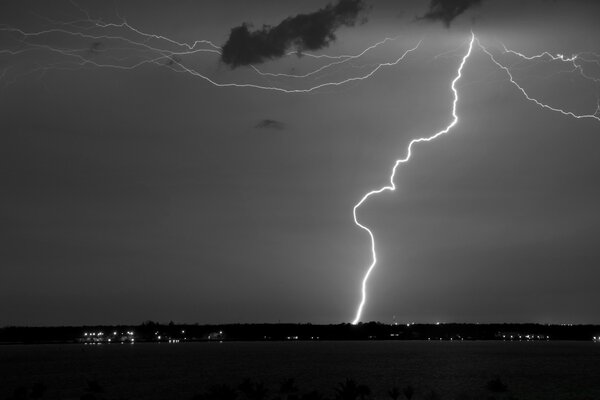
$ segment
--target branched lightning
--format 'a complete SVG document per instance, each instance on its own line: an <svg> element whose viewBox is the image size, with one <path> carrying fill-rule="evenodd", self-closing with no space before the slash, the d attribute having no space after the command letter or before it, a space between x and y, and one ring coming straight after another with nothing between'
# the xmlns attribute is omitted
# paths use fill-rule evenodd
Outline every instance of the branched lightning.
<svg viewBox="0 0 600 400"><path fill-rule="evenodd" d="M338 56L322 55L315 55L308 53L302 53L302 55L314 58L323 58L336 59L337 61L332 62L314 70L303 74L270 73L263 72L254 66L251 66L257 73L263 76L295 78L306 78L319 73L334 66L340 65L361 57L366 53L380 46L389 41L397 40L397 36L393 38L386 38L368 47L357 55L342 55ZM298 54L293 52L291 53L287 53L287 55Z"/></svg>
<svg viewBox="0 0 600 400"><path fill-rule="evenodd" d="M463 68L471 54L476 35L472 34L466 54L464 55L457 71L457 74L451 84L451 89L454 95L452 110L452 120L450 124L443 129L432 135L411 140L407 148L407 153L405 157L397 160L393 166L390 178L390 184L381 188L371 191L364 195L354 207L353 210L354 223L369 234L371 245L371 249L372 261L362 281L361 288L361 300L352 323L357 324L361 318L363 308L366 302L366 287L368 279L375 267L377 262L377 257L375 243L375 239L372 231L366 226L360 223L357 214L357 209L371 197L387 191L396 191L396 186L394 182L397 169L400 164L408 162L412 155L412 148L416 143L425 142L429 142L447 133L458 123L457 106L459 98L456 86L457 82L461 79Z"/></svg>
<svg viewBox="0 0 600 400"><path fill-rule="evenodd" d="M575 54L568 57L563 54L552 54L546 51L532 56L528 56L520 52L507 48L502 42L503 52L515 55L525 60L530 61L541 59L548 59L554 61L558 61L569 64L574 68L570 72L578 71L581 76L585 79L596 83L600 83L600 78L596 78L589 75L584 71L583 65L579 63L580 60L586 62L599 64L598 60L594 60L586 58L581 54Z"/></svg>
<svg viewBox="0 0 600 400"><path fill-rule="evenodd" d="M534 103L540 107L578 119L594 119L600 121L598 106L594 112L595 113L581 114L577 114L571 111L568 111L561 108L552 106L541 101L529 95L523 87L517 83L509 67L504 65L484 46L477 40L479 47L489 56L493 63L506 73L510 81L523 95L528 100ZM596 79L586 75L580 65L575 63L578 58L577 54L567 58L563 54L553 55L548 52L546 52L533 56L525 56L524 54L504 48L506 53L514 54L524 59L529 60L538 59L546 56L552 60L570 63L574 65L576 70L580 71L583 77L589 80L596 81Z"/></svg>
<svg viewBox="0 0 600 400"><path fill-rule="evenodd" d="M316 60L325 59L328 63L302 74L264 72L252 64L249 68L260 77L291 78L303 82L304 88L286 88L281 86L250 83L220 82L199 71L190 65L189 57L199 55L220 56L223 49L209 40L197 40L190 42L183 42L158 34L145 32L135 27L119 16L121 23L107 23L97 19L92 19L89 12L77 4L74 0L69 0L86 18L70 21L58 21L47 19L51 28L31 32L5 25L0 25L0 31L14 38L19 46L12 49L0 49L0 56L18 57L33 52L46 52L61 59L20 73L17 77L39 72L43 75L48 70L75 70L87 67L129 70L133 70L146 65L164 66L174 72L187 74L217 87L247 88L279 92L288 94L313 92L326 87L334 87L371 78L382 68L395 66L420 47L421 41L391 61L356 67L367 70L360 75L310 86L301 79L318 76L322 79L325 75L319 74L363 57L366 53L398 38L386 38L353 55L335 55L288 52L287 56L300 55ZM472 33L468 45L450 86L453 96L451 112L452 120L445 128L431 135L414 139L409 142L404 158L397 159L392 167L388 185L368 192L353 207L353 222L370 236L371 261L361 283L361 298L352 324L356 324L360 321L367 298L367 283L378 262L374 234L368 227L359 221L358 214L359 208L373 196L396 190L395 178L398 167L411 159L414 145L423 142L429 142L451 131L459 122L457 111L459 93L456 86L463 76L463 70L476 44L507 77L526 99L545 109L578 119L592 119L600 121L600 97L593 113L581 114L550 105L532 96L515 79L512 72L515 66L507 66ZM600 84L600 79L592 76L583 69L591 64L600 65L600 55L590 52L581 53L569 56L547 52L529 56L502 45L502 52L521 58L523 62L536 60L558 62L570 65L568 73L577 73L594 84ZM86 43L77 47L49 45L54 37L64 37ZM0 82L6 79L15 68L5 67L0 69ZM455 53L458 48L436 55L434 60ZM120 47L111 44L118 43Z"/></svg>
<svg viewBox="0 0 600 400"><path fill-rule="evenodd" d="M379 63L367 73L359 76L352 77L337 81L331 81L309 87L302 89L288 89L277 86L268 86L249 83L220 83L175 59L172 57L183 55L193 54L199 52L210 52L215 53L220 51L212 49L199 49L182 52L166 51L162 51L154 57L143 59L135 63L127 65L102 63L81 55L81 49L63 49L46 45L30 44L32 48L46 49L48 51L74 58L79 61L74 63L75 66L82 67L87 65L102 68L129 70L135 69L147 64L156 64L165 66L176 72L186 73L203 80L217 87L251 88L286 93L290 94L295 93L309 93L326 87L337 86L341 86L352 82L365 80L370 78L377 73L380 69L397 65L406 58L406 56L419 48L421 40L416 45L408 49L399 57L395 60L390 62ZM93 39L98 38L104 38L115 39L118 37L102 36L94 36L77 33L76 35ZM29 72L34 72L41 70L45 71L49 69L66 69L55 66L45 66ZM146 48L157 51L157 49L145 44L141 44ZM38 35L39 33L32 34L23 32L19 32L25 35Z"/></svg>
<svg viewBox="0 0 600 400"><path fill-rule="evenodd" d="M397 59L372 65L369 70L361 75L334 81L329 81L304 88L292 89L274 85L270 86L252 83L219 82L182 61L182 57L196 55L202 53L221 55L221 48L208 40L197 40L191 43L178 41L163 35L145 32L133 26L123 19L118 23L107 23L89 18L89 13L74 2L71 3L87 17L86 18L68 22L48 20L54 26L48 29L31 32L5 25L0 25L0 32L16 35L20 37L19 43L25 47L15 50L1 50L0 54L15 56L34 51L44 51L65 57L65 62L41 66L20 74L21 76L39 72L44 73L49 70L72 70L85 67L131 70L150 64L166 67L176 72L185 73L219 87L249 88L287 93L308 93L327 87L340 86L353 82L369 79L382 68L395 66L405 59L407 55L418 49L422 41L407 50ZM337 56L303 53L302 55L316 59L324 58L336 60L307 73L295 75L291 74L263 72L255 66L249 66L260 76L271 77L306 78L361 57L368 52L396 38L385 38L355 55L343 55ZM53 46L46 43L48 39L56 35L93 42L92 47L76 48ZM111 47L107 50L100 51L94 47L100 41L115 41L123 43L130 47ZM119 58L104 53L104 62L93 57L109 51L129 51L128 57ZM44 39L44 43L37 43L35 39ZM287 55L298 54L290 51Z"/></svg>
<svg viewBox="0 0 600 400"><path fill-rule="evenodd" d="M235 83L219 83L204 75L188 67L178 64L184 70L182 71L203 79L215 86L221 87L249 88L267 90L291 94L292 93L309 93L326 87L337 86L341 86L351 82L366 80L376 74L381 68L395 66L405 59L407 55L413 52L419 48L421 41L419 41L415 46L405 51L402 55L392 62L387 62L378 64L366 74L337 81L333 81L320 84L304 89L287 89L277 86L267 86L245 83L241 84Z"/></svg>
<svg viewBox="0 0 600 400"><path fill-rule="evenodd" d="M598 99L595 111L591 114L578 114L548 105L530 96L525 89L516 82L511 72L510 68L500 63L488 49L480 43L479 39L472 33L467 52L463 57L451 86L454 96L452 111L453 121L444 129L430 136L411 140L407 148L407 153L404 158L396 160L391 173L389 185L367 192L353 208L354 223L369 234L371 249L371 262L362 280L361 287L361 300L356 311L355 317L352 323L356 324L360 321L367 296L367 282L377 263L377 258L374 234L368 227L360 223L357 214L358 209L371 197L387 191L396 191L396 186L394 181L398 165L408 162L412 155L412 148L414 144L422 142L429 142L448 132L458 123L457 104L459 99L456 84L461 78L463 68L471 54L475 43L489 56L493 63L507 74L511 83L516 86L526 99L545 109L557 112L577 119L592 118L600 121L600 99ZM526 60L531 60L547 58L553 61L558 61L571 64L573 68L572 72L578 71L585 79L598 83L600 80L586 74L581 64L577 64L577 60L582 59L587 62L600 64L596 59L585 59L578 55L566 56L562 54L553 55L547 51L534 56L527 56L523 54L509 49L503 45L504 52L516 55ZM449 52L440 54L444 56ZM593 53L588 53L595 57Z"/></svg>

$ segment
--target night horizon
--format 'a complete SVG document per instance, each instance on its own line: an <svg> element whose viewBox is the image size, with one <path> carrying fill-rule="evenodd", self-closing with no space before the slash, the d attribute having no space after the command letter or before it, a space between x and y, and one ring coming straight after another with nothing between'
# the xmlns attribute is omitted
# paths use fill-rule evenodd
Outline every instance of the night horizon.
<svg viewBox="0 0 600 400"><path fill-rule="evenodd" d="M140 323L147 320L208 324L277 322L327 324L357 322L598 324L600 208L600 160L593 150L600 145L600 50L594 40L600 29L593 17L600 9L594 2L413 1L264 2L254 6L235 2L167 3L32 2L4 2L0 7L0 97L4 143L2 147L3 277L0 283L0 326L48 326Z"/></svg>

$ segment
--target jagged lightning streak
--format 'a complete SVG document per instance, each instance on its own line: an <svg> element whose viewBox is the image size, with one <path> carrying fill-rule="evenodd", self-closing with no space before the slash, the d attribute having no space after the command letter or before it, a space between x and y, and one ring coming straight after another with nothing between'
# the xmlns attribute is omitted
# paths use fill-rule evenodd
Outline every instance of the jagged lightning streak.
<svg viewBox="0 0 600 400"><path fill-rule="evenodd" d="M340 65L352 60L361 57L368 52L386 43L386 42L396 40L398 37L386 38L368 47L361 52L355 55L342 55L338 56L322 55L314 55L310 53L299 53L303 56L306 56L314 58L322 58L337 59L337 61L332 62L314 70L303 74L270 73L266 72L263 72L253 65L250 66L260 75L275 77L298 78L306 78L316 74L334 66ZM287 53L287 55L299 54L295 52Z"/></svg>
<svg viewBox="0 0 600 400"><path fill-rule="evenodd" d="M549 105L533 97L531 97L523 87L517 83L509 68L498 61L491 52L476 39L478 46L489 56L493 63L507 74L510 82L520 91L527 100L534 103L542 108L556 112L578 119L594 119L600 121L600 104L593 113L585 114L579 114ZM555 61L559 61L573 63L577 60L577 56L567 57L561 54L554 56L547 52L534 56L529 57L515 51L509 50L504 46L505 52L513 54L527 60L531 60L543 57L548 57ZM578 69L583 77L589 80L595 81L595 79L584 74L583 69L575 63L577 71Z"/></svg>
<svg viewBox="0 0 600 400"><path fill-rule="evenodd" d="M90 21L88 22L97 28L122 28L141 36L146 40L140 42L123 36L105 34L97 35L59 28L53 28L36 32L28 32L21 29L0 25L0 32L16 33L26 39L42 37L51 34L58 34L91 40L119 40L131 45L140 47L144 50L156 53L154 57L143 58L142 60L131 65L101 63L78 53L83 49L65 49L43 44L23 43L30 47L25 50L34 49L42 49L68 57L76 67L91 66L99 68L107 68L129 70L135 69L148 64L156 64L165 66L176 72L185 73L219 87L248 88L287 93L309 93L326 87L341 86L349 83L368 79L375 75L382 68L395 66L401 62L411 53L417 50L421 46L421 41L411 48L407 50L395 60L376 64L371 70L364 74L336 81L331 81L300 89L289 89L278 86L270 86L251 83L245 83L219 82L177 60L177 56L189 55L199 53L208 53L221 54L219 48L210 41L198 40L190 44L173 40L161 35L145 33L133 27L126 22L119 24L108 24ZM329 64L317 70L319 72L331 66L340 64L346 60L352 60L363 55L368 51L392 39L387 37L355 56L339 56L343 61ZM164 40L173 45L186 48L188 50L176 51L163 49L148 44L149 39ZM4 52L12 55L21 54L23 50ZM196 48L200 44L209 44L212 48ZM38 68L44 72L56 66ZM263 75L258 69L254 68L255 71Z"/></svg>
<svg viewBox="0 0 600 400"><path fill-rule="evenodd" d="M382 68L397 65L410 53L417 49L421 42L403 53L400 57L393 61L374 64L368 73L336 81L330 81L300 89L250 83L218 82L183 62L180 57L204 53L222 55L222 48L209 40L196 40L192 42L179 41L164 35L146 32L132 25L115 10L121 22L113 23L91 18L90 12L74 1L69 2L86 17L72 21L58 21L41 17L54 26L40 31L30 32L0 23L0 32L19 35L21 44L26 49L12 50L1 50L0 54L17 55L36 50L43 50L64 56L69 60L67 65L59 63L38 67L25 73L20 73L17 77L38 72L44 73L50 69L65 70L73 70L88 66L100 68L131 70L149 64L164 66L175 72L185 73L201 79L214 86L221 87L247 88L289 93L309 93L326 87L339 86L370 78ZM30 39L43 39L52 35L62 35L68 37L94 41L91 48L87 48L87 53L97 54L106 52L95 49L94 45L104 43L99 41L120 41L134 47L128 49L111 47L106 50L130 50L139 60L131 64L125 63L128 58L116 59L106 54L104 56L111 59L110 63L93 60L86 52L86 48L63 48L49 45L45 39L42 44L30 43ZM314 76L323 71L359 58L368 52L386 43L398 39L394 38L386 38L372 45L355 55L343 55L335 56L300 53L304 56L316 59L325 58L333 61L312 71L302 74L267 73L262 71L253 65L248 66L263 77L305 78ZM164 48L164 44L177 49L175 50ZM299 53L289 51L288 56ZM124 35L135 35L135 39ZM2 71L2 78L6 75L6 71ZM93 34L98 30L101 34ZM119 34L111 33L118 30Z"/></svg>
<svg viewBox="0 0 600 400"><path fill-rule="evenodd" d="M598 64L597 60L588 59L580 54L575 54L568 57L563 54L558 54L554 55L546 51L532 56L528 56L520 52L508 48L502 43L501 43L504 53L509 53L517 56L525 60L530 61L538 59L549 59L553 61L558 61L572 65L573 69L569 72L579 71L580 74L584 79L592 81L596 83L600 83L600 78L596 78L586 74L582 65L577 62L580 60L590 63L594 63Z"/></svg>
<svg viewBox="0 0 600 400"><path fill-rule="evenodd" d="M396 160L390 178L390 185L369 192L363 196L353 209L353 215L355 224L368 233L371 241L371 252L372 260L362 281L361 288L361 301L357 309L355 317L352 323L356 324L360 321L366 300L366 286L369 278L377 263L377 258L374 234L368 227L360 223L356 211L372 196L380 194L386 191L396 191L394 180L398 166L409 161L412 155L412 146L417 143L431 141L444 134L448 133L458 122L456 111L458 99L458 92L456 88L456 84L462 76L462 70L473 49L475 43L488 55L493 63L507 74L510 82L519 90L526 99L545 109L560 113L564 115L578 119L594 119L600 121L600 98L598 99L595 111L589 114L579 114L546 104L539 100L530 96L524 88L516 82L509 68L498 61L490 51L472 33L467 53L465 54L457 71L457 75L450 86L454 94L452 112L453 120L447 127L431 136L411 140L408 146L405 158ZM572 72L578 71L583 78L598 84L600 80L585 73L582 65L576 62L579 60L600 65L599 60L582 57L582 53L568 57L562 54L553 54L546 52L532 56L528 56L508 48L502 44L504 52L512 54L529 61L544 58L571 64L573 68ZM596 53L591 55L597 57Z"/></svg>
<svg viewBox="0 0 600 400"><path fill-rule="evenodd" d="M396 187L394 180L397 169L400 164L408 162L412 155L412 147L417 143L431 141L447 133L458 123L457 106L459 97L456 87L457 82L461 79L463 68L472 52L473 46L476 38L472 32L467 51L463 57L458 69L457 74L451 84L451 89L454 95L452 110L452 122L445 128L430 136L411 140L407 148L407 153L405 157L396 161L392 169L389 185L369 192L363 196L359 202L354 206L353 211L354 223L369 234L371 246L372 261L363 278L361 286L361 300L356 312L356 314L352 324L356 324L360 321L363 309L366 302L366 288L368 280L377 263L377 258L374 234L368 227L360 223L357 214L357 210L371 197L382 193L386 191L395 191Z"/></svg>
<svg viewBox="0 0 600 400"><path fill-rule="evenodd" d="M410 53L419 48L421 42L407 51L394 61L374 64L368 73L337 81L332 81L302 89L288 89L278 86L269 86L250 83L219 82L199 72L178 57L203 53L221 55L221 48L209 40L198 40L191 42L181 42L162 35L145 32L131 25L123 18L121 23L105 23L100 20L92 20L89 13L72 2L79 9L84 13L87 19L66 22L49 20L53 25L71 28L53 28L36 32L28 32L5 25L0 25L0 32L6 32L18 35L22 38L21 43L27 47L14 50L0 50L0 54L15 56L31 51L44 50L67 57L70 66L81 67L87 66L131 70L146 64L154 64L167 67L175 72L186 73L202 79L215 86L222 87L250 88L289 93L308 93L325 87L341 85L370 78L380 69L396 65ZM600 98L598 99L595 111L589 114L579 114L549 105L529 95L525 89L515 80L511 71L514 67L502 64L472 33L468 46L468 50L463 57L451 86L454 97L452 109L452 122L444 129L430 136L412 140L409 144L405 158L396 160L391 172L389 185L365 194L352 210L355 224L369 234L372 260L362 281L361 290L361 299L353 324L360 322L367 295L366 290L368 280L377 263L377 258L374 234L367 226L360 223L357 214L359 208L372 196L397 189L394 182L397 169L400 164L408 162L411 158L413 145L422 142L429 142L450 131L458 122L457 110L458 96L456 85L461 78L463 69L473 50L475 43L488 55L493 63L508 75L509 80L522 94L528 100L543 108L579 119L588 118L600 121ZM531 56L512 50L503 45L504 53L510 53L526 61L547 60L572 64L572 70L567 72L578 72L584 78L597 84L600 80L589 75L584 70L584 63L592 63L600 66L600 56L590 52L569 56L547 52ZM305 53L301 55L317 59L328 59L333 61L312 71L302 74L269 73L263 72L254 66L249 66L261 77L308 78L333 67L339 66L363 56L366 52L397 38L385 38L355 55L317 55ZM57 34L82 39L120 41L132 47L128 48L111 47L105 50L99 50L95 47L71 48L54 47L46 44L31 43L29 40ZM95 55L109 50L132 50L139 61L132 64L125 63L129 58L119 58L103 55L112 61L108 63L90 58ZM57 63L34 69L44 72L50 69L59 69L70 70L65 64ZM0 81L8 75L9 67L0 70ZM457 50L451 50L438 55L434 59L445 56ZM136 38L124 36L123 31ZM99 29L104 34L93 34ZM297 52L291 52L287 55L297 55ZM110 34L114 30L120 34Z"/></svg>

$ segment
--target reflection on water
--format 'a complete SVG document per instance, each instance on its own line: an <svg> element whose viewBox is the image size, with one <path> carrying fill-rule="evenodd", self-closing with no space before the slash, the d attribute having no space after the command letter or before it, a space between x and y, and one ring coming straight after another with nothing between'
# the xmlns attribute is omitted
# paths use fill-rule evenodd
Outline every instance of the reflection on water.
<svg viewBox="0 0 600 400"><path fill-rule="evenodd" d="M107 398L163 399L168 398L189 399L212 384L225 383L236 386L246 378L264 383L272 395L277 391L282 381L292 377L301 391L318 390L330 396L337 384L351 378L370 387L375 398L388 398L388 390L395 385L402 387L410 385L415 388L416 398L433 389L444 398L454 398L461 393L479 396L486 394L486 385L498 377L507 386L510 394L519 399L573 399L576 393L578 398L600 398L600 345L593 343L555 342L288 342L250 343L244 342L116 345L110 346L56 345L0 346L0 399L8 398L19 385L30 387L41 382L47 387L45 398L79 398L91 382L101 385Z"/></svg>

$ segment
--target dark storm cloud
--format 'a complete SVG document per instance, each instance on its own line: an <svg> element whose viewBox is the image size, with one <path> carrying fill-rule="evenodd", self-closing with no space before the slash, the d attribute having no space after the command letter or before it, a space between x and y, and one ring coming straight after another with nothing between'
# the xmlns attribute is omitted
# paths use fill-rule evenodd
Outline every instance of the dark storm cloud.
<svg viewBox="0 0 600 400"><path fill-rule="evenodd" d="M428 11L423 15L417 18L433 21L441 21L448 27L450 26L454 19L473 7L481 4L483 0L431 0Z"/></svg>
<svg viewBox="0 0 600 400"><path fill-rule="evenodd" d="M300 14L286 19L274 27L265 25L262 29L250 31L250 25L246 23L232 29L228 40L223 47L221 60L233 68L245 65L261 63L270 59L281 57L293 46L299 51L308 50L317 50L327 46L335 39L335 31L341 26L353 26L359 14L364 8L363 0L339 0L335 5L329 4L325 7L309 14Z"/></svg>
<svg viewBox="0 0 600 400"><path fill-rule="evenodd" d="M285 124L283 122L275 120L269 119L265 119L261 121L254 127L260 129L265 129L282 130L285 128Z"/></svg>

